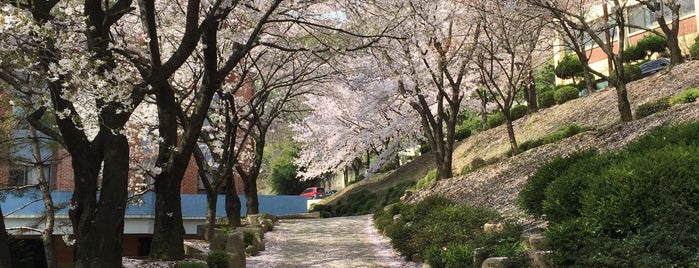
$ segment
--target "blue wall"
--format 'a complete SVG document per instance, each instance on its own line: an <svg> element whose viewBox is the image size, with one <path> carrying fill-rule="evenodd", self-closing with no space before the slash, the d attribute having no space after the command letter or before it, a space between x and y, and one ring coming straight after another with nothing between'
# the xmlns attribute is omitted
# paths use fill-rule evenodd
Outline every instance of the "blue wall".
<svg viewBox="0 0 699 268"><path fill-rule="evenodd" d="M17 209L26 205L27 206L13 213L10 217L43 215L44 207L41 197L38 191L27 191L19 195L4 191L0 193L0 204L5 215ZM275 215L286 215L303 213L307 213L307 198L298 196L279 195L275 196L258 196L260 213L267 213ZM194 194L182 194L182 205L183 217L206 217L206 196ZM142 197L143 202L140 206L129 203L126 213L129 216L153 216L155 207L155 194L150 192ZM54 191L52 194L54 204L58 206L63 203L70 202L72 195L72 191ZM225 195L219 195L217 205L217 216L221 217L225 216ZM246 215L245 200L244 196L239 196L242 204L241 216ZM69 205L65 208L58 211L58 215L67 215Z"/></svg>

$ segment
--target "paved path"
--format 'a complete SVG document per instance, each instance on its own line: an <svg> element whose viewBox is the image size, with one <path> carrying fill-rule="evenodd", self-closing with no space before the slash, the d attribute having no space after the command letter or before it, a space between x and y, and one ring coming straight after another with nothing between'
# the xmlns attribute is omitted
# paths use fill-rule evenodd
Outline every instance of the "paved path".
<svg viewBox="0 0 699 268"><path fill-rule="evenodd" d="M275 226L274 230L265 234L266 248L260 255L247 258L247 267L335 267L339 268L354 267L422 267L421 264L404 261L391 247L388 239L378 234L375 229L369 215L361 216L318 219L288 220L280 220Z"/></svg>

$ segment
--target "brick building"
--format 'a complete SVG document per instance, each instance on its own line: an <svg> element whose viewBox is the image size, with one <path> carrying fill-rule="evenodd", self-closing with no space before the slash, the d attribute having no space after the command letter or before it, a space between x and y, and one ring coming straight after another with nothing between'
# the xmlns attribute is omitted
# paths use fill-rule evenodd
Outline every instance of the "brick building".
<svg viewBox="0 0 699 268"><path fill-rule="evenodd" d="M638 27L653 29L662 32L655 18L655 14L649 10L643 5L633 0L626 3L625 13L628 27L625 30L625 36L620 36L612 30L609 34L615 51L618 51L618 42L619 38L624 38L626 46L635 45L641 38L651 33ZM678 41L683 54L689 54L689 49L697 35L697 29L699 25L696 14L696 8L699 4L699 0L678 0L680 5ZM606 54L588 37L583 38L588 41L584 44L588 54L590 67L603 73L608 73L610 64ZM588 21L593 25L599 25L604 23L604 7L603 2L591 2L589 8ZM554 46L554 64L557 64L565 55L567 50L562 39L556 39ZM671 11L667 7L662 6L664 16L670 25L669 21L672 17ZM606 40L606 34L603 30L597 33L602 40ZM562 79L556 78L556 83L559 84L563 83ZM611 12L611 6L607 6L607 13Z"/></svg>

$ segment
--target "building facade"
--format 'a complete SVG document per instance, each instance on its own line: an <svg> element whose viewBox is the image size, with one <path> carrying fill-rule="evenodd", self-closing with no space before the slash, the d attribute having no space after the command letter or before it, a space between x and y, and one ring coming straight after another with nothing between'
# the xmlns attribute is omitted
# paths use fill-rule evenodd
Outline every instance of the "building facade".
<svg viewBox="0 0 699 268"><path fill-rule="evenodd" d="M624 11L627 26L623 38L627 47L636 44L641 38L652 33L642 28L651 29L662 32L655 17L660 14L655 14L643 5L634 0L629 0ZM699 22L696 15L696 7L699 6L699 0L678 0L680 3L679 26L678 40L680 48L685 56L689 54L689 49L694 42L699 26ZM611 63L606 54L587 35L583 41L589 60L590 67L603 73L609 73ZM610 14L612 7L608 5L604 6L598 1L591 5L586 13L589 19L588 22L593 25L603 25L605 18L604 14ZM559 38L554 41L554 64L557 64L565 55L568 49L562 38ZM618 51L619 37L618 32L612 30L608 33L613 45L615 52ZM667 7L662 6L664 16L669 25L672 17L671 11ZM606 40L608 34L603 31L598 31L597 34L602 40ZM557 77L556 84L560 84L564 82ZM607 11L603 10L606 6Z"/></svg>

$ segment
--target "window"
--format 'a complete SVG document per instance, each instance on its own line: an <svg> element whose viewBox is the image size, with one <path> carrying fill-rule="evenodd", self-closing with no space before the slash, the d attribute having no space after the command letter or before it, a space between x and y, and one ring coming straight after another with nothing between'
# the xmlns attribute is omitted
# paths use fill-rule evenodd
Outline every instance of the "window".
<svg viewBox="0 0 699 268"><path fill-rule="evenodd" d="M16 186L33 185L39 183L39 174L34 166L17 165L10 168L9 177L9 182L10 186ZM50 170L51 170L49 165L44 165L43 168L44 175L48 183L50 180Z"/></svg>

